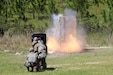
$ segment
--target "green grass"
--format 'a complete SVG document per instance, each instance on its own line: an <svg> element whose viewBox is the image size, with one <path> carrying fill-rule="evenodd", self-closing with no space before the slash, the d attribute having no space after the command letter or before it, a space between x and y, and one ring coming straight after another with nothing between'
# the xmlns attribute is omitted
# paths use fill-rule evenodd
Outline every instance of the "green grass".
<svg viewBox="0 0 113 75"><path fill-rule="evenodd" d="M53 54L48 54L47 59L47 67L50 68L56 68L59 70L47 70L43 72L27 72L26 68L23 65L24 61L25 63L27 53L22 54L24 55L18 56L14 54L16 53L12 52L6 52L0 51L0 75L111 75L113 74L112 70L113 72L113 58L112 60L113 56L113 50L112 50L113 48L105 48L107 49L94 50L82 53L70 54L57 54L59 53Z"/></svg>
<svg viewBox="0 0 113 75"><path fill-rule="evenodd" d="M87 34L86 40L89 45L92 46L112 46L113 44L113 33L111 37L110 36L109 30L107 33L107 31L103 31L101 32L93 32L95 33L92 32Z"/></svg>

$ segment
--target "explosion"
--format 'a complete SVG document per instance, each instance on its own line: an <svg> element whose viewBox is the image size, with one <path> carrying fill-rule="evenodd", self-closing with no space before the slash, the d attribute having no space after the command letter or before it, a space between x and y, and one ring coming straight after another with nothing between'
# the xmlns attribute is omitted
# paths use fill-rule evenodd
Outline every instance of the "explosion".
<svg viewBox="0 0 113 75"><path fill-rule="evenodd" d="M61 52L68 53L81 52L82 50L80 45L80 41L78 40L76 40L78 39L74 37L70 34L68 38L68 40L61 44L63 45L61 45L62 48Z"/></svg>
<svg viewBox="0 0 113 75"><path fill-rule="evenodd" d="M48 29L46 35L47 33L47 42L48 52L57 52L68 53L72 53L79 52L83 51L84 43L84 42L83 38L80 38L84 36L80 35L80 33L78 33L77 28L76 13L74 11L66 9L65 12L66 14L64 15L60 14L56 15L54 14L52 15L53 23L52 27ZM78 30L80 30L79 28ZM83 30L82 32L84 32Z"/></svg>
<svg viewBox="0 0 113 75"><path fill-rule="evenodd" d="M48 50L52 50L57 51L54 49L58 49L59 46L58 43L54 38L50 37L49 36L47 44Z"/></svg>

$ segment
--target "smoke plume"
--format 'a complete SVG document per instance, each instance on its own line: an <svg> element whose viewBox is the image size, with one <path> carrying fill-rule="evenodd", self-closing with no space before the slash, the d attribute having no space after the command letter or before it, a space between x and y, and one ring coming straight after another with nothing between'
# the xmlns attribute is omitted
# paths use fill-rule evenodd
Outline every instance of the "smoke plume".
<svg viewBox="0 0 113 75"><path fill-rule="evenodd" d="M82 27L78 25L77 24L76 15L77 17L77 12L74 11L70 9L65 9L65 13L64 15L62 14L57 14L59 15L53 14L52 17L52 26L49 28L48 29L46 32L47 36L47 40L48 52L56 52L71 53L79 52L83 51L84 46L85 42L85 35L83 27Z"/></svg>

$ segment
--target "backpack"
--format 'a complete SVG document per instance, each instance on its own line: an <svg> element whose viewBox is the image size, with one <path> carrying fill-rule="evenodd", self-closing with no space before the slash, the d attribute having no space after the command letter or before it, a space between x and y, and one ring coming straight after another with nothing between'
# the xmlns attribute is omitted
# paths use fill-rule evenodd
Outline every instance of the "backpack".
<svg viewBox="0 0 113 75"><path fill-rule="evenodd" d="M29 59L27 59L28 61L28 62L32 63L36 63L37 61L37 57L38 57L37 53L32 52L30 53L29 54L27 58Z"/></svg>

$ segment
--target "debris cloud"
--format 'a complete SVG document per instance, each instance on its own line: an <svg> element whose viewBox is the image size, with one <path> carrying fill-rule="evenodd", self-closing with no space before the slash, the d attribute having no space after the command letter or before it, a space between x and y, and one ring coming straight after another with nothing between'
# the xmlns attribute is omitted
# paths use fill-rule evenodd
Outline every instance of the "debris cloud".
<svg viewBox="0 0 113 75"><path fill-rule="evenodd" d="M46 32L47 36L47 40L48 52L51 53L55 52L70 53L74 53L83 51L84 46L85 42L84 39L85 41L84 32L85 32L83 28L79 26L77 26L77 22L76 18L77 14L76 12L71 10L72 9L65 9L65 13L64 15L62 14L57 14L59 15L53 14L52 17L52 26L49 28L48 29Z"/></svg>

